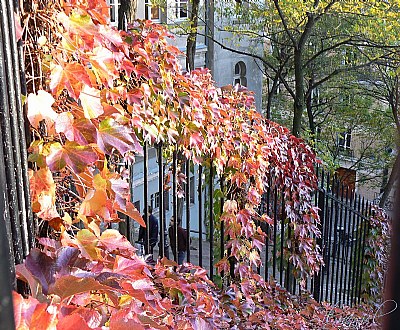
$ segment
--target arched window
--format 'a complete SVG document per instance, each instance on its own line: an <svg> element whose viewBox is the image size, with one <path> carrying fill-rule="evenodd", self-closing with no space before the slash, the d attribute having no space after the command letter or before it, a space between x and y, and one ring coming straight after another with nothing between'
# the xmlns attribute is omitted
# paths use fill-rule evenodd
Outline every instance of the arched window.
<svg viewBox="0 0 400 330"><path fill-rule="evenodd" d="M246 70L246 66L244 62L242 61L240 61L235 64L234 73L234 80L233 84L235 85L238 84L243 86L247 86Z"/></svg>

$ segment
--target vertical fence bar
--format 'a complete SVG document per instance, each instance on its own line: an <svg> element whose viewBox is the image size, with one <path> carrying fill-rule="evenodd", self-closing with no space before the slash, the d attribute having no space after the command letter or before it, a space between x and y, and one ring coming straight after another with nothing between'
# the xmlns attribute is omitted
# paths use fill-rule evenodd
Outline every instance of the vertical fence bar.
<svg viewBox="0 0 400 330"><path fill-rule="evenodd" d="M337 289L340 285L340 278L339 274L340 266L340 254L342 250L342 241L343 233L342 224L343 220L342 215L343 195L344 191L344 187L343 183L339 182L339 186L338 195L340 194L340 200L338 200L336 211L338 213L336 218L338 219L338 223L335 230L336 244L335 252L336 260L336 266L335 283L336 281L334 300L334 304L337 304L338 294L340 294L339 290ZM339 199L339 196L336 197Z"/></svg>
<svg viewBox="0 0 400 330"><path fill-rule="evenodd" d="M221 260L224 256L224 243L225 245L224 236L224 222L223 220L222 222L220 218L220 256ZM221 175L220 184L220 186L222 194L220 201L220 214L224 213L223 212L224 199L223 195L224 187L224 179Z"/></svg>
<svg viewBox="0 0 400 330"><path fill-rule="evenodd" d="M159 255L162 257L166 256L166 228L165 216L164 193L164 175L163 152L163 146L161 142L157 146L158 150L157 154L158 170L158 179L159 201L159 211L160 233L160 238Z"/></svg>
<svg viewBox="0 0 400 330"><path fill-rule="evenodd" d="M363 236L362 253L362 258L360 272L359 291L359 298L358 303L362 302L361 301L362 278L363 274L364 259L365 255L365 251L366 239L370 229L370 220L372 209L371 203L367 203L367 210L365 215L366 217L365 223Z"/></svg>
<svg viewBox="0 0 400 330"><path fill-rule="evenodd" d="M365 206L366 208L364 215L365 215L364 224L361 252L360 271L360 279L358 283L358 303L362 302L361 301L362 277L363 278L365 254L365 247L368 231L369 233L369 228L371 212L371 204L367 201Z"/></svg>
<svg viewBox="0 0 400 330"><path fill-rule="evenodd" d="M358 208L359 215L359 219L357 229L358 237L358 241L357 247L358 245L357 254L357 260L356 265L357 265L355 277L355 285L354 289L355 295L355 303L360 297L358 289L359 285L359 282L361 282L360 271L361 265L360 265L363 261L363 252L364 252L362 248L363 244L363 236L364 226L366 222L365 213L365 198L363 197L361 201L361 203Z"/></svg>
<svg viewBox="0 0 400 330"><path fill-rule="evenodd" d="M339 296L339 305L341 306L344 301L344 298L345 294L343 291L343 284L345 285L346 281L345 276L347 275L344 270L347 264L347 256L345 259L345 253L347 249L348 239L348 235L346 230L347 214L347 206L348 190L348 186L346 186L345 189L346 192L345 195L343 190L341 202L342 202L342 208L344 211L344 221L342 224L342 220L340 225L343 229L342 235L341 250L341 260L342 258L341 267L340 279Z"/></svg>
<svg viewBox="0 0 400 330"><path fill-rule="evenodd" d="M0 192L0 284L0 322L4 329L15 329L13 308L11 291L13 286L15 286L14 281L15 274L14 265L14 255L12 247L12 234L10 224L9 206L7 202L7 198L6 189L2 189ZM4 163L2 138L0 133L0 183L2 187L6 186L5 164ZM0 101L0 107L4 105L1 99ZM1 61L0 63L0 69L1 67Z"/></svg>
<svg viewBox="0 0 400 330"><path fill-rule="evenodd" d="M323 242L322 253L323 253L324 267L321 272L321 282L320 301L323 301L324 297L324 291L325 275L327 267L327 256L328 250L327 243L328 237L329 221L328 216L329 218L329 201L328 197L331 195L329 195L330 185L330 175L331 174L327 173L326 177L326 181L325 188L326 186L325 195L324 218L322 237Z"/></svg>
<svg viewBox="0 0 400 330"><path fill-rule="evenodd" d="M213 186L213 180L214 174L213 167L213 163L211 160L210 164L210 168L209 189L209 201L210 225L209 223L210 233L209 237L210 241L210 277L211 281L213 279L214 271L213 267L214 261L214 256L213 252L214 240L214 205L213 200L214 196L213 191L214 187Z"/></svg>
<svg viewBox="0 0 400 330"><path fill-rule="evenodd" d="M3 46L7 53L9 61L6 61L7 74L9 87L10 113L13 142L13 151L15 163L15 173L17 180L20 184L17 190L17 196L20 209L19 216L21 228L22 249L25 257L28 255L30 247L32 247L34 242L34 237L33 218L30 203L30 194L29 190L22 187L29 187L26 146L25 128L22 107L21 94L22 88L20 79L23 74L20 64L15 30L14 17L14 12L19 12L18 5L15 9L13 4L10 0L4 9L7 14L8 25L8 29L3 29L4 37L9 40Z"/></svg>
<svg viewBox="0 0 400 330"><path fill-rule="evenodd" d="M268 280L269 256L269 243L270 225L266 223L266 230L265 249L265 253L264 276L265 280ZM271 217L270 210L270 204L271 190L270 185L271 187L271 181L270 181L267 188L266 201L266 207L265 211L269 217L270 215Z"/></svg>
<svg viewBox="0 0 400 330"><path fill-rule="evenodd" d="M329 290L329 286L331 278L331 262L332 238L333 216L334 197L335 187L335 179L333 176L332 180L331 189L331 199L330 208L326 210L329 212L327 218L328 218L327 225L328 225L327 232L327 241L328 247L327 245L326 264L326 274L325 293L326 299L328 298Z"/></svg>
<svg viewBox="0 0 400 330"><path fill-rule="evenodd" d="M283 271L284 251L284 224L285 220L284 209L284 188L282 188L281 193L280 205L281 207L281 225L280 232L281 230L280 249L280 285L284 284L283 283Z"/></svg>
<svg viewBox="0 0 400 330"><path fill-rule="evenodd" d="M17 190L17 185L18 179L16 171L16 166L13 149L15 151L14 140L14 132L11 126L10 110L12 99L10 101L10 96L13 92L14 87L9 85L12 81L12 77L9 77L9 62L11 61L10 48L10 23L8 18L6 1L1 1L0 8L0 13L2 21L2 27L0 33L1 56L0 61L0 75L2 78L0 82L0 97L2 101L0 108L0 114L1 122L0 131L2 135L3 147L3 153L4 161L7 165L5 168L6 179L7 185L4 186L7 192L7 197L11 221L10 226L12 233L12 243L14 254L15 263L19 264L23 262L25 242L22 242L20 212L20 208Z"/></svg>
<svg viewBox="0 0 400 330"><path fill-rule="evenodd" d="M350 250L349 273L348 290L347 301L347 305L351 305L352 297L352 279L354 275L353 270L352 272L353 264L353 256L354 236L354 232L356 216L356 212L355 211L357 203L357 199L354 193L352 191L352 195L351 197L352 199L350 204L351 206L352 216L350 217L351 225L351 239Z"/></svg>
<svg viewBox="0 0 400 330"><path fill-rule="evenodd" d="M146 225L146 231L144 246L145 244L145 253L148 254L150 253L150 247L149 226L150 228L148 209L148 147L147 142L144 142L143 150L144 156L143 164L144 178L143 190L144 204L144 218Z"/></svg>
<svg viewBox="0 0 400 330"><path fill-rule="evenodd" d="M324 173L322 170L321 179L321 184L320 188L318 192L318 200L317 204L319 209L319 216L320 218L319 229L321 233L321 236L317 239L316 243L321 247L321 251L323 252L323 248L322 244L323 240L323 230L325 211L325 198L324 177ZM315 300L320 301L321 282L321 278L323 270L322 268L319 273L314 277L313 288L313 296Z"/></svg>
<svg viewBox="0 0 400 330"><path fill-rule="evenodd" d="M346 193L346 214L348 210L348 213L346 233L346 249L345 253L346 257L345 271L344 288L344 294L343 303L348 304L349 294L349 284L351 277L350 271L351 269L351 249L353 237L351 232L353 224L352 219L353 212L352 211L352 198L353 194L352 190L348 189ZM350 191L350 196L349 194Z"/></svg>
<svg viewBox="0 0 400 330"><path fill-rule="evenodd" d="M278 205L277 196L277 188L275 185L274 190L274 224L273 243L273 276L276 280L276 276L277 248L277 209Z"/></svg>
<svg viewBox="0 0 400 330"><path fill-rule="evenodd" d="M186 204L186 224L187 244L187 252L186 250L187 256L187 262L190 262L190 202L191 204L190 197L190 188L191 190L190 183L190 162L191 161L187 160L185 166L187 183L186 184L185 198Z"/></svg>
<svg viewBox="0 0 400 330"><path fill-rule="evenodd" d="M354 266L352 272L352 299L351 306L353 306L356 300L357 273L359 259L360 249L360 220L361 196L359 195L357 199L357 203L356 214L357 218L356 222L355 237L355 247L354 262Z"/></svg>
<svg viewBox="0 0 400 330"><path fill-rule="evenodd" d="M340 187L340 183L336 177L336 186L335 184L336 190L333 195L334 199L334 208L331 209L331 214L333 218L334 216L333 231L333 249L332 253L331 270L331 275L330 296L330 302L333 302L334 282L336 281L337 283L337 278L335 278L335 265L337 256L338 242L337 238L338 220L338 200L337 200ZM332 231L331 229L331 233L330 237L332 235ZM331 220L332 222L332 217Z"/></svg>
<svg viewBox="0 0 400 330"><path fill-rule="evenodd" d="M177 184L177 152L175 149L173 152L172 177L173 175L173 193L172 191L173 199L173 212L174 224L173 233L174 237L173 238L174 244L173 249L174 261L178 262L178 220L179 222L178 215Z"/></svg>
<svg viewBox="0 0 400 330"><path fill-rule="evenodd" d="M202 185L202 181L203 169L201 165L199 166L198 183L198 201L199 205L198 212L199 237L199 266L203 268L203 204Z"/></svg>
<svg viewBox="0 0 400 330"><path fill-rule="evenodd" d="M285 282L285 286L288 291L293 294L295 293L295 285L292 286L291 280L294 280L294 276L292 276L292 269L290 261L289 260L286 267ZM291 232L291 227L289 223L287 225L287 239L290 240Z"/></svg>

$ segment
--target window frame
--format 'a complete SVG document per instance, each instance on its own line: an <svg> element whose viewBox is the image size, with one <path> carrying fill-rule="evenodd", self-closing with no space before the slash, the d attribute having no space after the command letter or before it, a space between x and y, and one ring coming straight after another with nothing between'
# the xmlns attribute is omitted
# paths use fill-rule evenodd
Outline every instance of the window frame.
<svg viewBox="0 0 400 330"><path fill-rule="evenodd" d="M118 27L119 11L119 9L121 5L121 0L107 0L107 4L110 8L110 23L113 27L114 26Z"/></svg>
<svg viewBox="0 0 400 330"><path fill-rule="evenodd" d="M181 21L190 19L189 18L189 1L187 0L175 0L174 9L174 13L176 20ZM186 7L186 11L184 15L186 16L183 16L181 15L182 11L182 7L183 8Z"/></svg>
<svg viewBox="0 0 400 330"><path fill-rule="evenodd" d="M241 61L236 62L234 67L233 70L233 84L235 87L237 83L238 84L242 86L247 87L247 78L246 76L247 72L247 68L245 62Z"/></svg>
<svg viewBox="0 0 400 330"><path fill-rule="evenodd" d="M154 6L152 5L150 0L145 0L145 4L144 2L145 8L145 19L150 20L153 22L158 23L162 22L161 21L161 11L159 6ZM153 14L152 11L154 7L154 9L157 8L158 10L158 17L153 18Z"/></svg>

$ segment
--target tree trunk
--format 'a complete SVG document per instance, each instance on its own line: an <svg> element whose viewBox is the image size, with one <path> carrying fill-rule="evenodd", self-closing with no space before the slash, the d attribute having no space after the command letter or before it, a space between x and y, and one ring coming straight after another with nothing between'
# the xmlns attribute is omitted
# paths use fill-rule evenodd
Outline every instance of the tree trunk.
<svg viewBox="0 0 400 330"><path fill-rule="evenodd" d="M189 34L187 39L186 54L187 55L186 62L186 70L191 71L195 69L195 64L194 64L196 49L196 42L198 22L199 2L201 0L192 0L191 2L190 19L190 29Z"/></svg>
<svg viewBox="0 0 400 330"><path fill-rule="evenodd" d="M384 301L383 322L383 330L394 330L399 328L400 310L397 305L400 300L400 252L399 254L400 246L400 190L397 190L395 205L395 211L392 223L391 243L389 265L385 289ZM393 168L392 172L397 174L393 176L398 176L399 172L399 166Z"/></svg>
<svg viewBox="0 0 400 330"><path fill-rule="evenodd" d="M389 177L389 179L384 188L383 191L381 198L380 197L379 207L384 208L385 203L389 196L395 181L396 181L398 173L396 170L400 165L400 155L398 151L397 154L396 159Z"/></svg>
<svg viewBox="0 0 400 330"><path fill-rule="evenodd" d="M304 74L302 66L302 58L303 52L302 47L298 47L300 48L295 49L294 55L295 77L295 91L294 106L294 110L292 130L292 134L297 137L300 137L301 123L304 106Z"/></svg>
<svg viewBox="0 0 400 330"><path fill-rule="evenodd" d="M125 25L126 22L129 23L133 22L135 20L137 7L137 0L121 0L120 5L120 7L118 13L118 29L123 30L127 28Z"/></svg>
<svg viewBox="0 0 400 330"><path fill-rule="evenodd" d="M313 89L312 88L314 82L314 78L310 78L309 83L309 90L307 94L306 105L307 112L309 124L309 128L311 133L314 138L315 136L316 130L314 118L314 115L312 111L313 97L312 93Z"/></svg>

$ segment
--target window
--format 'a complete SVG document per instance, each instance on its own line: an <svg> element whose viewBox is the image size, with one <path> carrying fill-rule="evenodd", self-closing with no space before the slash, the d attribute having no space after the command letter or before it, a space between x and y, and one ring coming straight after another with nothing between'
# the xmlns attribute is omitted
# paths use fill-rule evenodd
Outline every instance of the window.
<svg viewBox="0 0 400 330"><path fill-rule="evenodd" d="M107 3L110 7L110 21L111 25L116 26L118 26L118 12L120 5L120 0L107 0Z"/></svg>
<svg viewBox="0 0 400 330"><path fill-rule="evenodd" d="M241 61L237 63L236 64L234 68L234 80L233 84L235 85L238 84L242 86L247 86L246 70L246 66L244 62L242 61Z"/></svg>
<svg viewBox="0 0 400 330"><path fill-rule="evenodd" d="M160 197L159 192L155 192L157 193L151 194L150 198L151 206L154 209L152 210L159 208L160 206Z"/></svg>
<svg viewBox="0 0 400 330"><path fill-rule="evenodd" d="M345 132L340 134L338 138L338 144L339 148L346 149L350 149L351 137L351 131L349 130Z"/></svg>
<svg viewBox="0 0 400 330"><path fill-rule="evenodd" d="M177 19L187 19L188 17L188 1L186 0L175 0L175 15Z"/></svg>
<svg viewBox="0 0 400 330"><path fill-rule="evenodd" d="M150 20L157 22L160 22L160 9L158 6L154 6L152 5L150 0L145 0L145 19Z"/></svg>

